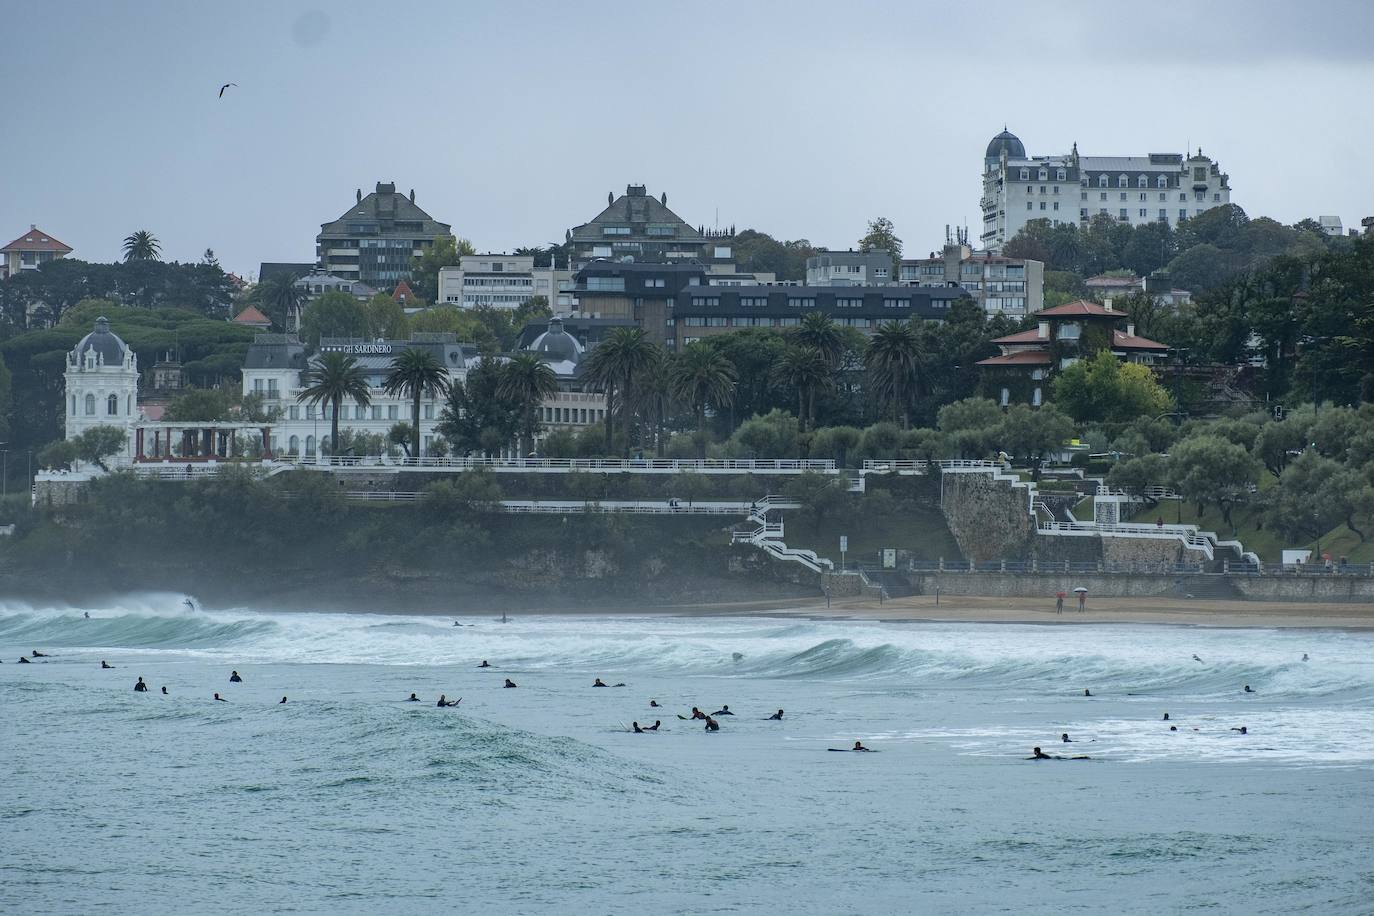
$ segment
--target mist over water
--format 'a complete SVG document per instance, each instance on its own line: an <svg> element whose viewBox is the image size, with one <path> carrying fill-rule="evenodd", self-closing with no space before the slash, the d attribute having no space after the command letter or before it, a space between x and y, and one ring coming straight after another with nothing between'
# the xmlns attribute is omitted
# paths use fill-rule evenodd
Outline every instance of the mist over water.
<svg viewBox="0 0 1374 916"><path fill-rule="evenodd" d="M0 822L0 908L60 911L292 910L302 912L448 911L471 902L490 912L883 912L968 909L1076 909L1148 912L1188 905L1238 912L1359 912L1374 895L1374 831L1365 815L1374 792L1374 638L1363 632L1086 625L1038 626L644 616L522 615L499 619L416 616L187 609L180 595L143 594L96 607L38 607L0 600L0 699L7 756ZM727 705L736 713L711 735L676 714ZM1092 760L1025 762L1032 745ZM827 754L858 739L883 754ZM660 734L631 735L628 723L663 720ZM54 656L35 665L12 664L35 647ZM438 693L464 698L459 709L435 709ZM591 690L593 677L628 687ZM130 691L142 675L153 693ZM783 722L762 721L783 706Z"/></svg>

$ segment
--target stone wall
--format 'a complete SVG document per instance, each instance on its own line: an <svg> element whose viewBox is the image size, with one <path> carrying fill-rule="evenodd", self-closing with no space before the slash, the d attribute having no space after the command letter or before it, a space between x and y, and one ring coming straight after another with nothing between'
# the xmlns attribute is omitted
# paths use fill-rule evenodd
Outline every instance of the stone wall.
<svg viewBox="0 0 1374 916"><path fill-rule="evenodd" d="M1171 564L1181 562L1195 563L1206 562L1206 556L1197 550L1186 550L1180 539L1107 537L1099 538L1103 562L1125 565L1135 564L1146 565Z"/></svg>
<svg viewBox="0 0 1374 916"><path fill-rule="evenodd" d="M1026 491L1021 488L1014 488L1009 481L995 479L990 473L951 473L942 474L941 507L948 526L965 558L974 562L1030 556L1035 535L1034 523L1029 514Z"/></svg>
<svg viewBox="0 0 1374 916"><path fill-rule="evenodd" d="M41 476L34 483L34 500L36 506L46 508L59 508L79 503L84 497L84 493L90 482L89 475L72 475L68 477L55 477L51 479L45 479Z"/></svg>
<svg viewBox="0 0 1374 916"><path fill-rule="evenodd" d="M1213 587L1207 590L1233 592L1238 598L1260 601L1374 602L1374 578L1330 575L1298 576L1277 576L1181 577L1170 574L1046 573L1021 574L944 572L913 574L909 578L916 594L933 595L937 587L941 595L1004 597L1051 600L1056 592L1087 587L1090 604L1093 597L1182 597L1193 593L1204 594L1199 585L1204 578ZM1208 598L1224 596L1207 594Z"/></svg>

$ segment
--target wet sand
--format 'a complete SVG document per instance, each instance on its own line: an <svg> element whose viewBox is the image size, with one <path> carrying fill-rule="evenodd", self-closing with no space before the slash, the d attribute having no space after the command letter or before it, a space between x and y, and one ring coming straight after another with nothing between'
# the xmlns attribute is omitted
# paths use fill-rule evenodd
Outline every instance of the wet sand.
<svg viewBox="0 0 1374 916"><path fill-rule="evenodd" d="M1058 624L1144 623L1220 627L1341 628L1374 629L1374 604L1346 603L1272 602L1156 598L1090 598L1084 611L1078 612L1075 599L1066 600L1063 614L1056 614L1054 600L961 596L941 596L938 606L932 596L895 598L880 603L875 599L835 599L827 609L824 598L786 603L748 602L663 609L680 613L708 615L776 615L906 621L941 621Z"/></svg>

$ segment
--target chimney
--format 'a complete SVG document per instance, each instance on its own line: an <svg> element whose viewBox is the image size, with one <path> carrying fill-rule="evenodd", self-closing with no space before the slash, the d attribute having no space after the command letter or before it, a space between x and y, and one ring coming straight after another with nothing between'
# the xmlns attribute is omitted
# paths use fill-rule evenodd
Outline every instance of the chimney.
<svg viewBox="0 0 1374 916"><path fill-rule="evenodd" d="M1132 322L1127 324L1126 332L1127 336L1135 337L1135 326Z"/></svg>
<svg viewBox="0 0 1374 916"><path fill-rule="evenodd" d="M36 229L36 224L30 224L30 231L35 231Z"/></svg>
<svg viewBox="0 0 1374 916"><path fill-rule="evenodd" d="M356 191L356 202L361 203L362 196L360 187Z"/></svg>
<svg viewBox="0 0 1374 916"><path fill-rule="evenodd" d="M1103 304L1104 309L1107 311L1113 311L1113 300L1110 298L1105 298Z"/></svg>
<svg viewBox="0 0 1374 916"><path fill-rule="evenodd" d="M409 199L412 204L416 203L415 202L415 192L413 188L409 190Z"/></svg>

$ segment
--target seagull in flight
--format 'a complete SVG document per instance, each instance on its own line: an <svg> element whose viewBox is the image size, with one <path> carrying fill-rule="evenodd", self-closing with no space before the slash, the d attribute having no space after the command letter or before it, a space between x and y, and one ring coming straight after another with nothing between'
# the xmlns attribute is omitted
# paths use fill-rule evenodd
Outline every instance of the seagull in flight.
<svg viewBox="0 0 1374 916"><path fill-rule="evenodd" d="M219 90L218 97L222 98L226 89L232 86L237 88L237 83L230 82L221 86Z"/></svg>

